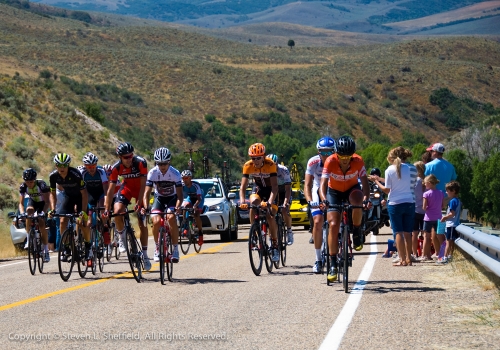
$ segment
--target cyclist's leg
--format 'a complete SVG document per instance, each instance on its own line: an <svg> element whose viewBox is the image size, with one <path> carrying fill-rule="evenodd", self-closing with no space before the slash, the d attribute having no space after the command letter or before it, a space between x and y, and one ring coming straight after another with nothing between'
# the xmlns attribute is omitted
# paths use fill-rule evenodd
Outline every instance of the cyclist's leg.
<svg viewBox="0 0 500 350"><path fill-rule="evenodd" d="M313 232L312 230L313 235L315 251L316 261L321 261L321 256L322 236L322 228L324 219L323 216L323 212L318 208L311 208L311 214L313 221ZM312 203L319 203L320 199L318 193L318 188L313 187L312 192Z"/></svg>
<svg viewBox="0 0 500 350"><path fill-rule="evenodd" d="M361 229L362 222L363 216L363 209L357 208L352 210L353 238L353 242L354 248L358 251L362 249L363 245L363 239ZM349 203L352 205L361 206L363 203L363 194L360 189L359 185L354 185L349 191Z"/></svg>
<svg viewBox="0 0 500 350"><path fill-rule="evenodd" d="M336 255L338 251L338 237L341 221L342 219L341 214L341 210L337 208L329 207L327 214L327 218L329 225L328 243L329 249L329 255L332 256ZM345 196L345 193L336 191L329 188L327 194L327 199L330 204L337 205L341 205Z"/></svg>
<svg viewBox="0 0 500 350"><path fill-rule="evenodd" d="M124 224L124 220L123 216L117 216L114 218L115 222L115 234L118 238L119 249L121 253L125 253L126 249L124 243L126 239L124 233L125 229ZM128 204L130 204L130 199L126 195L126 191L121 190L116 194L113 209L114 214L126 212Z"/></svg>

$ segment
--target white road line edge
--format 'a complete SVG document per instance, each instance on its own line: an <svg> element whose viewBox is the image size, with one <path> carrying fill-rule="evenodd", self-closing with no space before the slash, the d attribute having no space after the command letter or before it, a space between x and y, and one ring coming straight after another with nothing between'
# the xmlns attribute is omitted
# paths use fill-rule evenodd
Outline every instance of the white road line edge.
<svg viewBox="0 0 500 350"><path fill-rule="evenodd" d="M20 262L12 263L10 264L0 265L0 268L14 265L28 262L26 261L22 261Z"/></svg>
<svg viewBox="0 0 500 350"><path fill-rule="evenodd" d="M370 251L373 255L370 255L363 268L356 283L350 293L350 295L344 306L324 340L319 349L320 350L331 350L338 349L345 334L359 305L366 282L368 281L374 266L376 260L378 249L377 251L376 237L372 234L370 239L371 247Z"/></svg>

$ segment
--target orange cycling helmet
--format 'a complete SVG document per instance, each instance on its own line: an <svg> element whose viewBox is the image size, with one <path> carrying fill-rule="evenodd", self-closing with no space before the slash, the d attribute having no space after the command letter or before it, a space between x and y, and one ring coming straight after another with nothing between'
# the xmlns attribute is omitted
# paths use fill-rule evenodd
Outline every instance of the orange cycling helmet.
<svg viewBox="0 0 500 350"><path fill-rule="evenodd" d="M249 147L248 154L251 157L255 157L264 156L265 154L265 147L263 144L259 143L254 143L256 144L253 144Z"/></svg>

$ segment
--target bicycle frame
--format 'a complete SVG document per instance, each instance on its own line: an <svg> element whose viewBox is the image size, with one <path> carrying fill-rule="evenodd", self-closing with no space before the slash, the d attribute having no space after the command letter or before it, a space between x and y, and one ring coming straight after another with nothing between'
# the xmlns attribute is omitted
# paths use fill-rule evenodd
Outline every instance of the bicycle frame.
<svg viewBox="0 0 500 350"><path fill-rule="evenodd" d="M28 253L30 273L33 275L35 275L37 263L38 260L38 268L40 273L43 273L44 260L43 256L43 252L41 238L41 233L39 229L39 219L44 219L44 216L40 216L35 212L32 216L25 213L21 214L16 217L16 220L23 219L29 219L31 223L30 224L30 228L28 234Z"/></svg>
<svg viewBox="0 0 500 350"><path fill-rule="evenodd" d="M160 215L160 226L158 238L159 252L160 276L160 281L163 286L165 283L165 272L166 272L168 280L172 282L173 268L173 262L172 255L173 251L172 240L169 223L165 216L165 215L174 214L174 211L169 210L165 212L155 212L154 215Z"/></svg>

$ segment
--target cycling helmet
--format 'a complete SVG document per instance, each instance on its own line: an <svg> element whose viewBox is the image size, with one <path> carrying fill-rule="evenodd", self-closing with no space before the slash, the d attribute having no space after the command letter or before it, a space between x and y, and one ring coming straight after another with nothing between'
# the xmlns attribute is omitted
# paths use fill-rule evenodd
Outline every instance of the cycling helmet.
<svg viewBox="0 0 500 350"><path fill-rule="evenodd" d="M81 173L83 173L84 169L85 171L85 166L81 165L80 165L78 166L77 167L78 171Z"/></svg>
<svg viewBox="0 0 500 350"><path fill-rule="evenodd" d="M277 164L278 162L278 156L275 154L270 154L266 156L268 157L266 158L270 158L273 162Z"/></svg>
<svg viewBox="0 0 500 350"><path fill-rule="evenodd" d="M71 161L71 156L70 158L69 154L63 153L60 153L56 154L53 160L56 165L69 165Z"/></svg>
<svg viewBox="0 0 500 350"><path fill-rule="evenodd" d="M184 170L183 172L182 170L181 177L192 177L192 172L189 170Z"/></svg>
<svg viewBox="0 0 500 350"><path fill-rule="evenodd" d="M37 174L36 170L33 169L33 168L29 168L23 171L23 179L26 181L36 180Z"/></svg>
<svg viewBox="0 0 500 350"><path fill-rule="evenodd" d="M116 149L116 154L120 156L127 154L130 154L134 152L134 147L128 142L123 142L125 143L121 143Z"/></svg>
<svg viewBox="0 0 500 350"><path fill-rule="evenodd" d="M344 156L351 155L355 153L356 147L355 141L350 137L348 136L343 136L338 139L336 147L337 148L337 152L339 155Z"/></svg>
<svg viewBox="0 0 500 350"><path fill-rule="evenodd" d="M82 160L84 165L92 165L97 164L98 161L98 157L93 154L94 153L89 152L87 153L86 153Z"/></svg>
<svg viewBox="0 0 500 350"><path fill-rule="evenodd" d="M249 147L248 154L251 157L255 157L264 156L265 154L265 146L261 143L257 143L253 144Z"/></svg>
<svg viewBox="0 0 500 350"><path fill-rule="evenodd" d="M376 175L380 177L381 175L381 170L378 168L372 168L370 172L370 175Z"/></svg>
<svg viewBox="0 0 500 350"><path fill-rule="evenodd" d="M162 163L169 162L171 159L171 154L168 148L162 147L156 150L154 154L154 161L158 163Z"/></svg>
<svg viewBox="0 0 500 350"><path fill-rule="evenodd" d="M319 150L328 149L335 150L336 148L336 144L334 139L328 136L324 136L317 141L316 148Z"/></svg>
<svg viewBox="0 0 500 350"><path fill-rule="evenodd" d="M103 167L103 168L105 171L107 173L111 172L112 168L113 167L109 164L105 164Z"/></svg>

